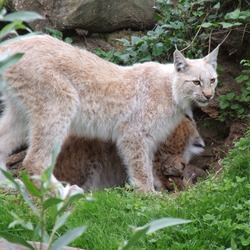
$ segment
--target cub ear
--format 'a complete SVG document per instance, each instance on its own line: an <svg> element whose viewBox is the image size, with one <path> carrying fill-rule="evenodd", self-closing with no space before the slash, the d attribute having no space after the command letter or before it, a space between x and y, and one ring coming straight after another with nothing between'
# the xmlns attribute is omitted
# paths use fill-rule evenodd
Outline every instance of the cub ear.
<svg viewBox="0 0 250 250"><path fill-rule="evenodd" d="M217 67L217 58L219 50L220 45L218 45L212 52L207 55L204 59L206 62L207 63L211 64L214 68L215 70Z"/></svg>
<svg viewBox="0 0 250 250"><path fill-rule="evenodd" d="M173 56L174 58L174 65L177 72L185 72L188 68L188 64L185 57L182 55L180 51L176 50L175 51Z"/></svg>

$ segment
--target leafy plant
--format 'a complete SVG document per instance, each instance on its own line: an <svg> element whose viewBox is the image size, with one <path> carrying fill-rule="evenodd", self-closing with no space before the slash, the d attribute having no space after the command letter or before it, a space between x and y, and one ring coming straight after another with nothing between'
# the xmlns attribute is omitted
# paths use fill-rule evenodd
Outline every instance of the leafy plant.
<svg viewBox="0 0 250 250"><path fill-rule="evenodd" d="M60 31L56 29L54 29L50 27L45 27L45 30L49 32L50 35L58 39L70 44L73 42L72 38L68 37L67 36L64 40L63 35L64 34Z"/></svg>
<svg viewBox="0 0 250 250"><path fill-rule="evenodd" d="M21 180L16 180L7 172L3 170L2 171L4 175L10 182L10 187L14 187L21 195L30 208L33 213L38 219L38 223L35 224L30 221L25 221L13 212L10 212L15 220L9 224L9 228L14 228L18 225L22 227L26 231L32 235L32 239L39 240L41 243L39 248L33 243L33 244L27 241L23 237L2 231L0 231L0 236L6 239L7 241L21 245L33 250L37 249L42 249L42 243L47 243L47 250L54 250L61 249L76 238L80 236L85 231L85 227L82 226L75 228L56 239L57 232L66 222L71 212L65 210L75 200L83 197L83 195L78 192L71 189L69 185L65 187L58 183L56 186L52 183L51 179L56 157L59 151L55 148L52 153L52 164L43 172L42 176L34 176L33 179L40 182L40 188L37 188L26 173L22 171L22 176ZM53 227L51 233L49 233L46 227L48 220L53 223ZM51 196L51 191L58 192L56 197Z"/></svg>
<svg viewBox="0 0 250 250"><path fill-rule="evenodd" d="M202 0L198 1L190 0L173 1L167 0L158 0L155 8L156 12L155 16L158 21L158 23L155 28L142 37L132 36L130 40L124 39L118 39L118 41L122 42L124 47L124 51L118 52L113 50L106 52L100 49L96 50L96 53L103 58L118 64L129 65L137 62L154 61L158 61L163 62L170 61L176 46L183 50L189 49L186 54L188 58L200 57L208 51L212 34L218 32L226 35L230 29L246 26L250 19L250 9L245 9L247 10L237 8L231 12L225 13L224 14L223 1L210 0L208 1ZM247 25L242 32L246 32Z"/></svg>
<svg viewBox="0 0 250 250"><path fill-rule="evenodd" d="M235 119L235 118L242 119L249 117L250 113L250 66L250 60L242 60L241 63L245 68L242 70L242 74L235 79L237 83L241 85L239 93L233 93L231 92L225 95L220 96L220 107L222 111L221 115L220 116L220 120L224 121L228 118Z"/></svg>

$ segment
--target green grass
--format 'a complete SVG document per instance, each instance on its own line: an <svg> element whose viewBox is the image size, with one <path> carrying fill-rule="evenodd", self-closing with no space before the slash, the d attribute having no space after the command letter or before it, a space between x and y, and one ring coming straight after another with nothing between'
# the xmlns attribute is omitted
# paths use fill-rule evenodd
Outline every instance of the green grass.
<svg viewBox="0 0 250 250"><path fill-rule="evenodd" d="M165 217L183 218L192 220L192 223L167 228L142 238L133 249L192 249L196 250L203 249L224 249L228 248L237 249L250 249L250 129L245 137L238 142L235 149L230 152L228 157L223 162L223 173L209 177L190 190L176 194L166 194L162 196L138 194L119 188L95 192L91 195L96 201L87 201L83 199L76 202L71 207L72 215L64 228L59 231L60 234L68 230L81 225L87 225L87 231L71 245L87 249L117 249L122 241L131 238L133 230L130 226L141 226L154 219ZM13 220L8 211L13 211L25 220L35 220L31 212L19 196L11 195L4 193L0 193L0 230L7 230L8 224ZM29 238L21 228L9 229L13 233Z"/></svg>

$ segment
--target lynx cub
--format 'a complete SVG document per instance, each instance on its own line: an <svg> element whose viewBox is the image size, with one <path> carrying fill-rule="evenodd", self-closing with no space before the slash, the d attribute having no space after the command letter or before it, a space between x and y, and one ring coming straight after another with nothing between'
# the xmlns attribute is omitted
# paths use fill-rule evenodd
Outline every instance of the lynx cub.
<svg viewBox="0 0 250 250"><path fill-rule="evenodd" d="M82 137L93 139L98 138L106 141L111 140L116 144L120 155L126 167L130 182L143 192L154 191L153 165L152 160L157 146L167 138L186 113L190 114L193 103L201 107L206 106L213 96L217 82L216 63L218 51L218 47L204 58L192 60L186 58L177 50L174 54L174 64L165 65L152 62L126 67L119 66L103 60L91 53L72 46L49 36L36 36L8 43L0 48L0 53L9 50L13 52L25 52L24 56L15 64L6 70L1 77L4 86L3 93L6 108L0 122L0 168L6 169L6 158L14 149L27 142L29 146L24 162L26 170L34 174L39 174L50 162L52 148L55 142L62 144L69 133Z"/></svg>
<svg viewBox="0 0 250 250"><path fill-rule="evenodd" d="M58 157L54 173L59 180L68 182L72 184L76 184L86 190L101 189L116 186L124 186L127 180L126 170L121 160L114 144L110 142L105 142L98 140L88 140L84 138L78 138L71 135L66 140ZM200 154L203 151L204 143L196 128L195 123L189 118L185 117L175 129L166 142L162 143L155 155L153 167L155 176L160 180L156 186L157 190L166 189L166 176L183 176L185 171L185 166L189 163L191 156Z"/></svg>

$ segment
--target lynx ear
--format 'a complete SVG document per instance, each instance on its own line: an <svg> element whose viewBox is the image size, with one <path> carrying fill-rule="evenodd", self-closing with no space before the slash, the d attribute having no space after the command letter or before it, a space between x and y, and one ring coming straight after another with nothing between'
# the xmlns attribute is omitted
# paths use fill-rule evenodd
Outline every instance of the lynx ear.
<svg viewBox="0 0 250 250"><path fill-rule="evenodd" d="M177 72L184 72L188 69L188 65L186 60L184 56L182 55L180 51L176 50L175 51L173 56L174 58L174 65Z"/></svg>
<svg viewBox="0 0 250 250"><path fill-rule="evenodd" d="M217 66L217 58L219 50L220 45L218 45L215 49L204 58L205 61L210 64L214 67L215 70Z"/></svg>

